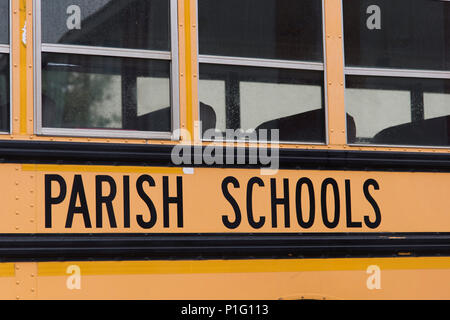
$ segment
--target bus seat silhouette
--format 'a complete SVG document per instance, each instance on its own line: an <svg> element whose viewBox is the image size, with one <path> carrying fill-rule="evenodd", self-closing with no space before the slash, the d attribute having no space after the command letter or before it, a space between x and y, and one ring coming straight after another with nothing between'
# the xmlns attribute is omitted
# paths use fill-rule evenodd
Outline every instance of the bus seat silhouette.
<svg viewBox="0 0 450 320"><path fill-rule="evenodd" d="M280 141L316 142L325 142L325 113L323 109L318 109L316 110L310 111L265 122L256 128L257 131L261 129L271 130L272 129L279 129L279 137ZM348 140L350 144L356 140L356 127L354 118L347 114L347 124Z"/></svg>
<svg viewBox="0 0 450 320"><path fill-rule="evenodd" d="M435 146L448 145L450 141L450 116L443 116L441 117L425 120L394 126L383 130L374 136L373 143L380 144L409 145L426 145L430 146L437 145Z"/></svg>

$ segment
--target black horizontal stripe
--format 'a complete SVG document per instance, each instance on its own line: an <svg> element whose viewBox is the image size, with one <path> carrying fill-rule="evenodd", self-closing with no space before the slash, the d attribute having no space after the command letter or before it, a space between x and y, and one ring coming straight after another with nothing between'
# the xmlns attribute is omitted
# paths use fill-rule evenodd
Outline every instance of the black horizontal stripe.
<svg viewBox="0 0 450 320"><path fill-rule="evenodd" d="M2 262L15 261L48 261L155 260L188 260L211 259L269 259L302 258L337 258L388 257L408 255L415 256L450 256L450 233L396 233L320 234L239 234L94 234L36 234L0 235L0 258Z"/></svg>
<svg viewBox="0 0 450 320"><path fill-rule="evenodd" d="M96 143L85 143L42 141L0 141L0 160L4 163L32 163L59 164L106 165L161 166L174 166L171 160L173 145L118 144ZM279 169L339 170L364 171L370 170L377 171L450 172L450 154L444 153L418 152L399 152L340 150L314 150L292 149L279 149ZM232 164L216 164L212 165L200 164L187 164L182 166L193 167L250 168L259 168L265 166L260 164L249 164L250 149L246 148L245 164L237 165L238 152L235 148Z"/></svg>

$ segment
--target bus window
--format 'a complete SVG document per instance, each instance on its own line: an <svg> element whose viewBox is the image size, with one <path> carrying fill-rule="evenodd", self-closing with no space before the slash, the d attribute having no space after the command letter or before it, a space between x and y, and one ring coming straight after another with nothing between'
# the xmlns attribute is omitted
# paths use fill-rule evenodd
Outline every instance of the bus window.
<svg viewBox="0 0 450 320"><path fill-rule="evenodd" d="M199 88L200 114L204 129L214 128L223 132L227 129L244 130L279 129L279 141L325 143L325 115L322 1L318 0L234 0L224 1L198 0L199 42L199 63L200 75ZM212 111L216 121L205 127L206 112Z"/></svg>
<svg viewBox="0 0 450 320"><path fill-rule="evenodd" d="M377 0L373 1L361 0L344 0L344 32L346 68L346 109L356 122L356 138L353 143L360 144L411 146L450 146L450 3L436 0Z"/></svg>
<svg viewBox="0 0 450 320"><path fill-rule="evenodd" d="M9 20L10 13L9 0L0 0L0 132L9 132L10 128L10 61L9 28Z"/></svg>
<svg viewBox="0 0 450 320"><path fill-rule="evenodd" d="M174 0L43 0L36 3L36 26L38 37L36 53L36 65L42 65L36 76L36 86L39 91L37 102L37 133L59 135L151 138L171 138L171 132L178 127L178 105L177 92L178 88L176 4Z"/></svg>

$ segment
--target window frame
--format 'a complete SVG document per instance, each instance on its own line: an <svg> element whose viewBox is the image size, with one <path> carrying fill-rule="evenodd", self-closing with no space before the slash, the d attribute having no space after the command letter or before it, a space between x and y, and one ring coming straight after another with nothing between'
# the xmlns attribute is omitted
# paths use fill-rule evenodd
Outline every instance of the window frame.
<svg viewBox="0 0 450 320"><path fill-rule="evenodd" d="M34 75L34 130L37 135L44 136L58 136L96 138L120 138L162 140L171 140L176 141L180 139L179 129L180 127L180 91L179 68L178 15L178 0L169 0L169 15L170 39L171 47L170 51L164 51L137 49L129 49L113 47L90 46L59 44L50 44L42 43L41 4L41 0L37 0L33 2L33 62L35 66ZM69 128L55 128L43 127L42 120L42 53L71 54L93 56L104 56L114 58L129 58L158 61L166 61L170 63L170 76L169 80L170 86L171 120L172 132L139 131L120 129L113 129L91 128L87 129Z"/></svg>
<svg viewBox="0 0 450 320"><path fill-rule="evenodd" d="M9 33L8 31L9 37L9 44L0 44L0 54L9 54L9 130L5 131L0 131L0 135L10 135L12 132L12 124L13 126L12 120L13 104L12 73L13 73L12 66L12 46L11 42L13 37L12 32L12 18L13 20L12 12L13 0L8 0L9 8L8 16L9 18L8 25Z"/></svg>
<svg viewBox="0 0 450 320"><path fill-rule="evenodd" d="M323 56L323 62L311 62L291 60L270 59L264 58L239 57L231 56L208 55L200 54L199 27L196 28L197 46L197 69L199 74L198 79L200 83L200 64L207 64L243 67L273 68L294 70L319 71L323 72L323 104L325 120L324 123L324 136L325 138L323 142L287 141L280 140L276 142L285 145L311 145L324 146L329 145L329 130L328 111L329 105L328 101L327 70L326 25L325 8L325 0L321 0L322 10L322 34ZM230 143L236 142L241 143L271 143L274 141L252 140L229 140L225 138L219 140L223 142ZM196 133L201 137L201 141L207 142L218 141L216 140L204 139L199 127ZM199 26L198 20L198 0L195 3L196 20L196 25ZM200 102L199 100L197 106L199 118L198 121L200 121ZM200 97L200 86L197 87L197 96Z"/></svg>
<svg viewBox="0 0 450 320"><path fill-rule="evenodd" d="M341 21L342 25L342 39L344 63L344 90L347 92L346 80L348 76L384 77L399 78L428 79L439 79L450 80L450 71L418 69L407 69L409 68L402 69L398 68L378 67L375 68L371 67L348 67L346 63L345 50L344 7L344 2L349 0L341 0L342 13L342 17ZM349 143L347 131L346 129L346 144L355 147L372 147L395 148L445 149L449 149L450 146L436 146L414 145L388 144L379 144ZM346 96L344 93L344 100L345 112L347 115L347 109Z"/></svg>

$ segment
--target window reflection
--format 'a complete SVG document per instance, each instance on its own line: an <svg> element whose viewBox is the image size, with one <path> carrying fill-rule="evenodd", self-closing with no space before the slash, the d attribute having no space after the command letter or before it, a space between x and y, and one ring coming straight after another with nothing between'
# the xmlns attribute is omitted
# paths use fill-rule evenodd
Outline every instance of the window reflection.
<svg viewBox="0 0 450 320"><path fill-rule="evenodd" d="M306 142L321 143L325 142L325 116L323 62L322 0L231 0L227 1L211 0L198 0L200 78L199 93L201 121L216 119L215 128L222 131L226 129L243 130L278 129L280 141L291 142Z"/></svg>
<svg viewBox="0 0 450 320"><path fill-rule="evenodd" d="M450 146L450 80L439 79L396 78L355 76L347 76L346 104L348 113L356 120L356 138L355 143L389 145L438 146Z"/></svg>
<svg viewBox="0 0 450 320"><path fill-rule="evenodd" d="M203 64L200 67L201 80L200 101L203 103L212 102L210 106L214 112L216 118L221 119L218 125L223 126L227 129L257 130L262 129L280 129L280 140L290 141L321 142L325 140L324 115L323 73L319 71L313 71L250 67ZM205 90L215 86L216 90Z"/></svg>
<svg viewBox="0 0 450 320"><path fill-rule="evenodd" d="M42 103L43 112L42 117L44 127L61 128L85 128L122 129L144 131L158 131L167 132L171 131L171 120L169 80L170 62L137 59L74 55L67 55L44 53L42 65L43 92Z"/></svg>
<svg viewBox="0 0 450 320"><path fill-rule="evenodd" d="M0 54L0 131L5 132L9 131L10 125L10 71L9 54Z"/></svg>
<svg viewBox="0 0 450 320"><path fill-rule="evenodd" d="M344 0L345 57L347 66L436 70L450 70L450 3L445 1L419 0Z"/></svg>
<svg viewBox="0 0 450 320"><path fill-rule="evenodd" d="M0 0L0 44L9 44L9 0Z"/></svg>
<svg viewBox="0 0 450 320"><path fill-rule="evenodd" d="M123 48L129 49L170 50L169 4L169 0L42 0L42 43L80 45ZM74 21L78 9L81 21L78 25ZM76 10L70 9L75 6Z"/></svg>

